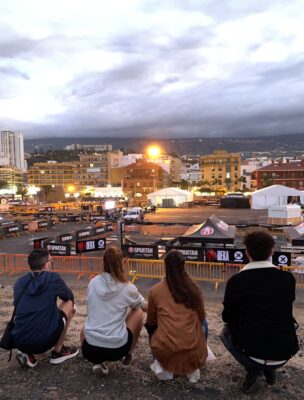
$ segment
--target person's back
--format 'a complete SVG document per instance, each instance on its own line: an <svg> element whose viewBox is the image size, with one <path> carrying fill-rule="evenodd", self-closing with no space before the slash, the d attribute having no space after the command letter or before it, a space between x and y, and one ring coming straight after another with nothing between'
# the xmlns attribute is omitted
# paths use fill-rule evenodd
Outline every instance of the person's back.
<svg viewBox="0 0 304 400"><path fill-rule="evenodd" d="M274 266L267 268L258 268L245 270L231 278L226 293L225 307L223 313L223 320L228 322L233 336L237 344L248 354L254 357L276 360L283 360L288 359L294 350L296 340L293 325L292 304L294 300L295 288L295 280L292 274L288 272L280 270ZM234 303L232 310L229 305L229 299L230 293L237 293L237 303Z"/></svg>
<svg viewBox="0 0 304 400"><path fill-rule="evenodd" d="M67 300L73 299L73 293L64 285L62 285L62 279L57 273L44 271L39 273L29 273L19 278L16 282L14 288L14 305L22 292L23 288L28 285L18 304L16 311L14 323L13 335L16 342L25 345L38 344L43 343L46 337L50 337L57 330L60 317L59 311L57 307L57 297Z"/></svg>
<svg viewBox="0 0 304 400"><path fill-rule="evenodd" d="M74 297L72 292L58 274L50 271L50 267L52 260L47 250L41 249L35 249L28 255L28 261L31 271L18 279L15 284L14 289L14 304L15 308L14 325L12 332L12 336L16 347L19 351L16 357L18 361L22 366L33 367L37 366L37 360L34 355L43 353L54 347L51 356L51 364L57 364L77 355L79 350L73 348L69 348L63 345L64 339L70 322L74 314ZM62 300L61 304L57 307L57 298Z"/></svg>
<svg viewBox="0 0 304 400"><path fill-rule="evenodd" d="M295 331L295 321L292 314L292 306L295 299L295 279L291 273L282 271L268 261L273 254L275 244L273 239L266 231L253 231L246 235L244 241L246 248L246 253L250 261L239 273L231 277L227 282L224 299L222 317L226 324L221 334L221 338L226 348L245 368L247 373L243 386L244 393L255 393L264 374L268 384L273 385L276 381L276 369L284 365L298 350L298 343Z"/></svg>
<svg viewBox="0 0 304 400"><path fill-rule="evenodd" d="M169 374L187 375L191 381L197 381L199 377L199 369L203 364L207 357L207 347L202 325L205 318L205 313L203 301L200 290L194 283L186 273L184 267L185 261L181 253L173 249L167 254L165 259L166 277L149 291L147 321L146 327L150 336L150 343L152 352L157 361ZM159 375L160 379L164 379L160 373Z"/></svg>

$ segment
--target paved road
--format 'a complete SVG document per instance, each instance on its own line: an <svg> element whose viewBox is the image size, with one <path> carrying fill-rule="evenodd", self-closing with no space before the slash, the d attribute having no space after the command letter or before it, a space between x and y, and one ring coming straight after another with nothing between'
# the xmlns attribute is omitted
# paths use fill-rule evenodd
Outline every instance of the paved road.
<svg viewBox="0 0 304 400"><path fill-rule="evenodd" d="M218 207L206 206L205 207L181 208L177 208L165 209L159 208L156 213L150 213L146 214L145 219L146 221L161 222L171 222L196 223L202 223L213 214L228 224L245 223L267 223L267 210L237 209L223 209Z"/></svg>

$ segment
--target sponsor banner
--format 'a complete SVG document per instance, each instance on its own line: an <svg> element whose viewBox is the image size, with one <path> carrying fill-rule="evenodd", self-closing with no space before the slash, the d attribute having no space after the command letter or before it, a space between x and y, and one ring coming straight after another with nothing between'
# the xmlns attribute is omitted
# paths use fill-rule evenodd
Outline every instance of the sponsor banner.
<svg viewBox="0 0 304 400"><path fill-rule="evenodd" d="M14 224L16 225L11 225L5 226L3 227L3 231L5 235L10 234L17 233L21 230L20 229L19 225L18 225Z"/></svg>
<svg viewBox="0 0 304 400"><path fill-rule="evenodd" d="M291 253L285 252L274 252L273 256L272 257L272 263L277 266L281 267L290 266L291 264Z"/></svg>
<svg viewBox="0 0 304 400"><path fill-rule="evenodd" d="M68 242L75 240L75 234L71 233L65 233L67 234L62 234L57 236L56 239L59 243L63 243Z"/></svg>
<svg viewBox="0 0 304 400"><path fill-rule="evenodd" d="M21 231L28 231L29 230L29 226L28 223L22 223L20 224L21 228Z"/></svg>
<svg viewBox="0 0 304 400"><path fill-rule="evenodd" d="M81 217L77 215L72 215L68 217L68 220L71 222L79 222L81 219Z"/></svg>
<svg viewBox="0 0 304 400"><path fill-rule="evenodd" d="M110 222L110 224L106 224L107 230L108 231L113 231L113 226Z"/></svg>
<svg viewBox="0 0 304 400"><path fill-rule="evenodd" d="M64 256L69 256L70 254L71 247L70 244L54 243L49 243L46 245L46 249L50 252L51 255Z"/></svg>
<svg viewBox="0 0 304 400"><path fill-rule="evenodd" d="M33 248L36 249L41 249L45 247L44 244L44 242L48 239L50 239L50 237L45 237L41 238L35 239L33 241Z"/></svg>
<svg viewBox="0 0 304 400"><path fill-rule="evenodd" d="M45 228L47 228L49 226L49 222L47 221L38 221L38 229Z"/></svg>
<svg viewBox="0 0 304 400"><path fill-rule="evenodd" d="M90 215L89 220L91 221L95 221L102 220L102 221L106 220L106 217L104 215L100 215L98 214L96 215Z"/></svg>
<svg viewBox="0 0 304 400"><path fill-rule="evenodd" d="M123 245L122 247L126 252L128 254L129 258L138 259L158 259L158 248L157 246L145 245Z"/></svg>
<svg viewBox="0 0 304 400"><path fill-rule="evenodd" d="M93 229L93 235L95 236L99 234L101 234L107 232L107 226L105 225L101 226L98 227L94 228Z"/></svg>
<svg viewBox="0 0 304 400"><path fill-rule="evenodd" d="M76 253L92 252L93 251L105 250L106 246L106 238L97 238L99 239L83 240L76 241Z"/></svg>
<svg viewBox="0 0 304 400"><path fill-rule="evenodd" d="M90 228L86 229L84 229L77 231L76 232L76 239L79 240L77 239L82 239L88 237L92 235L92 229Z"/></svg>
<svg viewBox="0 0 304 400"><path fill-rule="evenodd" d="M205 250L205 261L208 262L230 263L236 263L245 264L249 262L245 252L245 249L225 249L211 248Z"/></svg>
<svg viewBox="0 0 304 400"><path fill-rule="evenodd" d="M166 247L166 253L173 249L175 249L182 253L185 259L185 260L192 261L203 261L204 253L203 249L202 248L190 247L167 246Z"/></svg>
<svg viewBox="0 0 304 400"><path fill-rule="evenodd" d="M67 217L59 217L59 221L64 223L69 221L69 218Z"/></svg>
<svg viewBox="0 0 304 400"><path fill-rule="evenodd" d="M15 224L15 221L3 221L1 222L0 223L0 227L3 227L9 225Z"/></svg>

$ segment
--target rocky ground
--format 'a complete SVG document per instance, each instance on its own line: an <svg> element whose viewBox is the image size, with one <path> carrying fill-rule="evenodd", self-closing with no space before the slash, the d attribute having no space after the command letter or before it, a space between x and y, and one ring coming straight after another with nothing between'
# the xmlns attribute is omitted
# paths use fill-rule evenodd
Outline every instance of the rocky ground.
<svg viewBox="0 0 304 400"><path fill-rule="evenodd" d="M198 400L207 399L250 399L251 395L243 395L241 391L241 384L244 377L244 371L225 350L218 337L222 327L221 316L221 309L222 291L215 293L212 288L207 288L205 292L205 299L210 331L208 343L216 356L216 360L207 363L201 370L201 378L198 384L190 384L185 377L179 377L167 382L159 382L154 376L150 369L151 359L146 332L143 329L135 354L134 364L125 370L119 363L109 363L110 374L106 376L96 376L91 374L91 365L84 360L81 355L60 365L54 366L50 364L48 355L39 356L39 363L35 369L22 369L13 358L11 362L7 362L8 354L0 349L0 399L20 400L35 399L65 400L126 399L178 399ZM262 385L259 393L254 396L255 399L280 400L304 400L304 360L303 353L299 352L285 367L280 370L277 385L273 387L267 387L266 383ZM73 278L68 281L74 291L77 302L77 314L72 323L67 339L67 343L73 345L79 345L79 333L84 322L86 314L86 281L76 282ZM12 286L14 279L0 277L1 286L0 291L0 331L1 333L12 311ZM304 325L303 300L296 302L294 313L302 328ZM146 296L148 286L146 281L142 287L139 281L139 287ZM303 343L304 337L303 328L298 331ZM302 292L298 298L303 299Z"/></svg>

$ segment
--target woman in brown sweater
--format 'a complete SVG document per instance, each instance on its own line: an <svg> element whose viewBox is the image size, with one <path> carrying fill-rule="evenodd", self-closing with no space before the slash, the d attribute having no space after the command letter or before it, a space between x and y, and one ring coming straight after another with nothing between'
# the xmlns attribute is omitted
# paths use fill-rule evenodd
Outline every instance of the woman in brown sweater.
<svg viewBox="0 0 304 400"><path fill-rule="evenodd" d="M166 276L161 282L152 287L149 293L148 303L147 322L146 326L151 338L150 343L153 355L165 370L170 373L180 375L187 375L191 381L190 375L195 372L199 379L199 369L204 363L207 357L207 346L206 341L202 327L202 324L205 319L205 313L202 295L200 290L187 274L185 270L185 262L181 253L176 250L172 250L165 256L165 264Z"/></svg>

